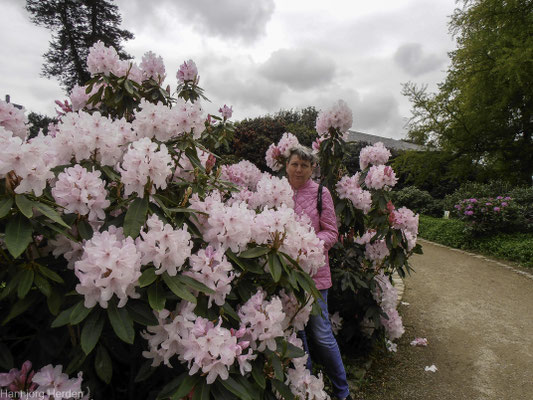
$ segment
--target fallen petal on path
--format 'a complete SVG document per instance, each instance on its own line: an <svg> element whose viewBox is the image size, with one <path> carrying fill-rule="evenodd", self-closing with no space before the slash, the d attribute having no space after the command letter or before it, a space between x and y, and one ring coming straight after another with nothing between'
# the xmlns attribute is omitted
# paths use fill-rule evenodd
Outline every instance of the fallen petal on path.
<svg viewBox="0 0 533 400"><path fill-rule="evenodd" d="M430 365L432 366L426 366L425 369L426 372L435 372L437 371L437 367L434 365Z"/></svg>

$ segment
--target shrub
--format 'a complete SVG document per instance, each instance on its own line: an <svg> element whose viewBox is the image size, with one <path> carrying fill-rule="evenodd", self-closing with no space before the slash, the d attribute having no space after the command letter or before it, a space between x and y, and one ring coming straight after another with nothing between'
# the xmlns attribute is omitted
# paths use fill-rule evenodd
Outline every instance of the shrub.
<svg viewBox="0 0 533 400"><path fill-rule="evenodd" d="M510 232L518 230L520 227L515 225L521 221L518 220L519 208L513 201L511 197L496 196L496 198L490 197L486 197L465 199L454 206L456 216L465 222L468 230L477 235L485 235L489 233L500 231L505 231Z"/></svg>
<svg viewBox="0 0 533 400"><path fill-rule="evenodd" d="M396 191L392 191L391 196L394 203L398 208L404 206L411 209L416 212L422 214L434 216L442 216L442 204L441 200L433 198L430 193L424 190L421 190L414 186L408 186Z"/></svg>

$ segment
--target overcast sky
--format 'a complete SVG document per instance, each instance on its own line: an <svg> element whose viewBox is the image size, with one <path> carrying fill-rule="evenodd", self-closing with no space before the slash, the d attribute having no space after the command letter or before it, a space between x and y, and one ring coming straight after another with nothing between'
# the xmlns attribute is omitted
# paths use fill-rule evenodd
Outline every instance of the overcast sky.
<svg viewBox="0 0 533 400"><path fill-rule="evenodd" d="M339 99L345 100L353 111L354 121L353 129L385 137L400 138L405 136L404 122L410 117L410 103L401 94L401 84L410 81L428 85L431 90L444 79L448 63L447 53L456 46L448 32L447 23L456 4L454 0L154 0L116 0L123 18L122 27L134 33L135 39L124 43L125 49L139 62L145 52L150 50L163 57L167 71L167 84L176 87L175 72L184 60L193 59L197 64L201 78L200 84L212 102L203 105L208 112L215 113L222 104L233 105L235 120L274 113L282 109L298 109L312 105L320 109L327 108ZM10 94L13 102L24 105L27 110L54 115L54 100L66 98L57 82L40 77L41 65L51 37L50 31L31 25L23 0L2 0L0 7L0 60L0 95Z"/></svg>

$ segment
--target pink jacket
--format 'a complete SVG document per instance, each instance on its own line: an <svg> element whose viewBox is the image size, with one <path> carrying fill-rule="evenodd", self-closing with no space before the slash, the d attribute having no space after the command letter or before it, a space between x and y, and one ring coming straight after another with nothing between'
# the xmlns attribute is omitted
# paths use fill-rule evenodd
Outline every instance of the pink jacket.
<svg viewBox="0 0 533 400"><path fill-rule="evenodd" d="M328 189L323 186L322 201L322 211L319 218L317 206L318 184L310 179L299 189L294 189L293 199L295 204L294 208L296 213L300 215L305 214L310 217L312 224L317 235L324 243L324 254L326 258L326 264L317 271L313 278L316 285L319 290L329 289L332 285L329 263L328 250L337 242L338 234L336 215L332 198Z"/></svg>

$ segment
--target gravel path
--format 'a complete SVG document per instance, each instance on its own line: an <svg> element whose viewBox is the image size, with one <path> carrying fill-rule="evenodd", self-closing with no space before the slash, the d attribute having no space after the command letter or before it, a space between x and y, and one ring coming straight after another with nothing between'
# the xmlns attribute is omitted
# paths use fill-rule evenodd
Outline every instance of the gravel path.
<svg viewBox="0 0 533 400"><path fill-rule="evenodd" d="M533 400L533 271L511 268L482 257L423 242L424 255L415 255L412 259L412 265L416 272L405 279L405 289L402 301L410 304L398 307L406 328L404 336L398 341L398 352L385 354L374 362L368 376L368 382L355 398L369 400L385 399L398 400ZM429 343L428 347L413 347L408 344L416 337L426 337ZM438 368L437 372L425 372L424 367L434 364Z"/></svg>

